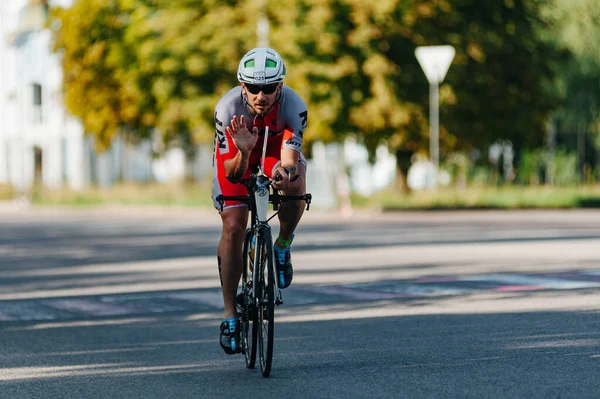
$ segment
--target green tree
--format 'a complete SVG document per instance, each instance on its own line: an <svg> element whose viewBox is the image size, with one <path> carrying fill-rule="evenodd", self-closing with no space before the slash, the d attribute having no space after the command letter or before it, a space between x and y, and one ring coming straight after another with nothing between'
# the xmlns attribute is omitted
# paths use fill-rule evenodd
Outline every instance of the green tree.
<svg viewBox="0 0 600 399"><path fill-rule="evenodd" d="M473 2L469 1L432 1L413 1L411 9L402 15L395 15L392 21L403 20L403 26L385 29L391 39L400 43L409 43L404 52L388 53L387 57L403 67L404 73L398 76L402 89L398 95L415 104L424 105L428 103L427 83L423 74L418 68L412 52L415 46L445 44L453 45L456 50L455 59L440 90L441 105L440 109L442 150L485 148L498 139L510 139L516 147L535 147L541 143L545 133L545 124L548 114L556 105L556 100L548 88L548 84L553 78L555 65L560 55L537 35L537 31L547 23L542 17L539 1L518 0Z"/></svg>
<svg viewBox="0 0 600 399"><path fill-rule="evenodd" d="M555 21L556 30L549 32L545 32L547 40L565 52L566 56L561 70L557 77L555 87L562 100L561 107L555 115L555 122L560 126L561 134L565 136L577 134L581 146L586 135L590 133L596 137L595 141L596 151L600 150L600 134L599 130L600 114L600 10L594 0L553 0L544 8L547 15ZM580 168L583 168L584 155L580 147Z"/></svg>
<svg viewBox="0 0 600 399"><path fill-rule="evenodd" d="M256 19L249 18L245 15L256 15L251 1L236 7L235 2L211 1L197 1L175 2L166 0L146 2L142 7L139 1L129 0L132 6L129 12L130 23L125 34L125 43L133 52L136 63L126 65L128 76L127 81L144 92L146 100L153 111L152 124L162 133L165 143L178 142L188 148L193 144L212 140L214 127L213 120L214 107L220 96L237 83L235 76L238 60L245 51L254 44Z"/></svg>
<svg viewBox="0 0 600 399"><path fill-rule="evenodd" d="M270 44L283 55L288 67L286 82L307 100L311 121L305 135L307 144L314 139L337 140L349 134L359 134L372 152L383 139L395 150L408 154L428 148L428 93L427 82L414 55L416 45L453 44L458 53L441 90L441 148L446 151L484 146L501 137L526 145L538 143L543 135L545 117L555 101L544 88L544 82L552 76L553 51L534 35L537 26L545 23L539 13L539 1L512 0L483 2L435 0L381 0L374 2L359 0L289 0L284 8L279 1L159 0L77 0L72 9L55 11L54 16L63 23L56 35L56 49L63 53L67 104L72 113L82 118L85 128L107 146L116 131L126 131L137 137L146 137L156 128L166 141L185 145L212 140L212 112L219 97L236 84L235 73L239 59L248 49L255 46L257 17L264 11L271 22Z"/></svg>
<svg viewBox="0 0 600 399"><path fill-rule="evenodd" d="M269 16L274 22L272 37L274 43L292 63L290 70L291 81L309 101L312 114L311 123L317 120L318 128L309 130L309 138L319 137L332 140L357 131L372 154L378 144L385 140L397 154L399 163L406 169L411 164L408 160L413 152L426 152L429 147L428 108L428 83L414 55L416 46L446 44L454 45L457 53L447 77L440 89L441 112L440 145L442 154L452 151L479 148L483 150L498 139L510 139L517 148L540 146L545 135L547 116L557 105L557 96L549 89L561 54L537 34L551 22L542 13L540 1L512 0L503 1L383 0L372 2L357 0L296 0L283 10L276 1L270 2Z"/></svg>
<svg viewBox="0 0 600 399"><path fill-rule="evenodd" d="M306 137L308 141L319 138L326 141L337 140L349 134L359 133L370 149L374 150L381 139L388 139L397 132L410 132L415 130L411 124L415 117L422 122L417 108L398 95L398 82L394 80L400 67L387 57L380 48L389 48L387 43L376 45L386 27L380 25L391 17L392 10L400 7L397 1L383 0L376 2L367 2L356 0L293 0L288 7L281 8L279 2L273 0L268 2L267 11L272 24L271 41L273 46L279 50L288 64L288 83L308 101L311 118L311 125Z"/></svg>
<svg viewBox="0 0 600 399"><path fill-rule="evenodd" d="M367 142L375 145L384 139L399 147L427 148L428 87L425 77L414 55L415 48L422 45L451 44L457 49L456 57L441 91L442 111L441 139L447 149L487 145L499 138L510 139L520 144L534 146L540 143L545 131L546 116L556 105L556 100L546 86L553 77L559 54L535 33L548 22L541 15L540 1L473 2L469 1L417 0L406 1L390 0L367 2L356 0L297 0L283 11L274 1L269 15L275 22L272 34L273 42L280 46L292 62L291 74L297 73L296 84L315 105L325 124L319 134L326 139L355 130L364 135Z"/></svg>
<svg viewBox="0 0 600 399"><path fill-rule="evenodd" d="M65 101L67 107L73 114L81 119L86 130L95 134L101 144L107 145L120 127L124 125L135 125L137 110L131 98L131 94L124 90L121 78L123 61L117 55L129 53L123 47L123 38L126 22L119 18L119 6L117 0L89 0L78 1L68 10L58 8L52 10L52 17L60 22L55 39L55 49L61 52L63 59Z"/></svg>
<svg viewBox="0 0 600 399"><path fill-rule="evenodd" d="M234 2L192 0L180 2L161 0L77 0L71 9L53 9L53 18L61 23L55 33L55 50L63 54L64 85L67 108L82 120L85 130L96 138L100 148L107 148L116 132L128 133L131 138L145 138L156 130L162 135L165 144L174 142L188 149L193 148L192 144L211 141L213 128L212 121L214 107L220 95L235 84L235 72L239 58L255 42L254 29L256 21L246 15L256 15L255 4L249 1L239 5Z"/></svg>

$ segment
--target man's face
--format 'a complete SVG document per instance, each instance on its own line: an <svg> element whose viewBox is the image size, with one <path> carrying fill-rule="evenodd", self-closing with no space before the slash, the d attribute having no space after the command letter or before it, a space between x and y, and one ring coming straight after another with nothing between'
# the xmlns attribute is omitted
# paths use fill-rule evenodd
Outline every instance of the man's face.
<svg viewBox="0 0 600 399"><path fill-rule="evenodd" d="M269 110L276 100L280 90L281 90L281 83L278 83L266 85L254 85L242 83L242 86L247 98L247 101L258 114L262 115Z"/></svg>

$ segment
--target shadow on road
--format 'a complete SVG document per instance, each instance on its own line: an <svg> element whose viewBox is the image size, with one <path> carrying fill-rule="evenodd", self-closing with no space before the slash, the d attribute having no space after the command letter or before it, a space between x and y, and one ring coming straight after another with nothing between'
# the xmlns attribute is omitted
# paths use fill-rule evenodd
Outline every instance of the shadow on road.
<svg viewBox="0 0 600 399"><path fill-rule="evenodd" d="M4 397L17 398L41 397L82 398L131 397L162 398L238 396L242 386L246 395L254 396L303 398L310 397L500 397L588 397L600 389L596 372L600 353L598 349L600 318L597 312L537 312L506 314L416 315L410 316L278 323L274 367L271 379L262 379L258 371L245 369L242 356L224 356L217 344L217 324L214 319L198 320L191 315L174 315L160 318L146 317L104 319L102 323L8 323L2 324L0 333L3 338L0 377Z"/></svg>
<svg viewBox="0 0 600 399"><path fill-rule="evenodd" d="M565 311L563 302L568 294L572 309L583 309L597 301L600 285L596 256L576 256L577 264L553 264L544 257L515 264L480 264L492 257L484 251L480 258L469 258L471 247L452 260L446 250L439 254L423 253L419 246L441 244L453 248L482 243L583 243L600 238L597 227L542 223L532 227L528 222L506 224L499 218L489 222L315 223L300 226L295 254L319 249L317 258L331 255L332 263L296 269L296 284L284 293L285 304L277 313L275 363L271 379L262 379L257 371L245 370L242 356L225 357L217 343L222 302L214 257L220 228L214 226L164 225L142 221L81 224L70 221L47 223L2 223L0 231L0 294L13 299L0 300L0 398L126 398L271 397L300 398L541 397L594 397L600 389L597 373L600 356L600 318L598 312ZM335 262L342 250L392 248L416 247L418 261L405 261L391 253L384 259L369 255L370 265Z"/></svg>
<svg viewBox="0 0 600 399"><path fill-rule="evenodd" d="M216 256L216 247L220 234L220 227L215 225L194 227L187 225L163 226L152 221L144 221L103 224L98 221L83 223L56 220L51 223L26 224L11 222L0 223L0 259L3 271L30 269L44 269L92 264L125 262L205 256ZM295 251L343 249L360 249L397 246L402 247L440 244L453 246L480 243L504 243L600 239L600 230L596 225L571 227L553 222L539 223L533 226L525 222L521 225L507 224L501 221L489 222L455 222L451 223L413 222L390 224L342 221L338 223L312 223L299 226L297 239L294 247ZM273 232L278 233L276 224Z"/></svg>

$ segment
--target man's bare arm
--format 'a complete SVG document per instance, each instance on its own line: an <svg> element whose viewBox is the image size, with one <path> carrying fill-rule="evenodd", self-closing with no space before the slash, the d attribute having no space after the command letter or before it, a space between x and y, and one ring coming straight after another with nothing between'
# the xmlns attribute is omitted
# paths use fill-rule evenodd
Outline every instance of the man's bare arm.
<svg viewBox="0 0 600 399"><path fill-rule="evenodd" d="M242 178L249 165L249 159L250 153L245 154L243 151L239 151L234 158L225 161L224 164L225 172L227 177L232 177L238 179Z"/></svg>
<svg viewBox="0 0 600 399"><path fill-rule="evenodd" d="M287 149L285 148L281 150L281 166L285 168L289 171L289 178L292 179L296 175L299 156L299 152L292 149Z"/></svg>

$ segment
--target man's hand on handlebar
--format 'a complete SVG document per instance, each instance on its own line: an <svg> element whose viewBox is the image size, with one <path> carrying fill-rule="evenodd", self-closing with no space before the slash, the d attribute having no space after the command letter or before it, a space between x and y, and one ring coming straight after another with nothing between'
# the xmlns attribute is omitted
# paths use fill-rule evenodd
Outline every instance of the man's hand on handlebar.
<svg viewBox="0 0 600 399"><path fill-rule="evenodd" d="M272 186L277 190L285 191L290 183L290 177L287 172L285 168L279 166L275 171L272 182Z"/></svg>

